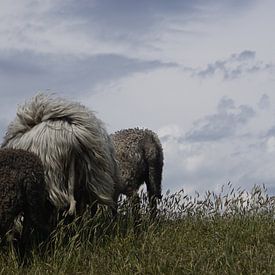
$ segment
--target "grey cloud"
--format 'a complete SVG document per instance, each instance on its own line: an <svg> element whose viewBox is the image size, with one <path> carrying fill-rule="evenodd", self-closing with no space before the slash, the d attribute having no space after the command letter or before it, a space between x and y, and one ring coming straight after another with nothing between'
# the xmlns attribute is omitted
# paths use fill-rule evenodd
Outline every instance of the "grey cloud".
<svg viewBox="0 0 275 275"><path fill-rule="evenodd" d="M264 137L266 137L266 138L275 136L275 126L274 126L269 129L267 131Z"/></svg>
<svg viewBox="0 0 275 275"><path fill-rule="evenodd" d="M160 29L164 30L167 26L167 22L176 21L186 23L186 22L202 20L216 16L220 16L221 13L230 13L233 9L236 13L246 8L251 5L255 1L243 1L242 6L237 1L219 0L221 1L210 0L180 0L170 1L162 0L148 1L144 0L136 1L120 0L116 1L108 0L84 1L76 1L71 0L59 2L59 6L54 6L49 12L49 16L77 22L88 35L92 30L97 32L98 37L108 40L124 40L137 42L144 41L144 36L149 39L155 38L154 33L155 29ZM149 32L150 36L146 36Z"/></svg>
<svg viewBox="0 0 275 275"><path fill-rule="evenodd" d="M238 54L232 54L229 60L232 59L230 60L245 61L250 60L254 60L256 56L256 52L255 51L245 50L244 51Z"/></svg>
<svg viewBox="0 0 275 275"><path fill-rule="evenodd" d="M163 22L166 22L167 19L179 15L187 15L188 18L193 12L201 10L197 6L204 2L201 0L188 1L184 0L168 1L163 0L155 1L144 1L146 0L134 1L121 0L115 1L110 0L80 1L69 0L67 1L57 1L53 3L47 11L42 14L42 17L53 22L62 20L67 32L71 27L72 31L78 30L88 36L96 34L97 38L110 41L110 40L131 42L138 43L141 41L145 42L144 37L149 33L153 39L152 35L154 28L164 28ZM38 6L32 5L34 11ZM209 3L213 0L208 1Z"/></svg>
<svg viewBox="0 0 275 275"><path fill-rule="evenodd" d="M258 107L261 109L267 109L269 108L271 103L270 104L270 99L268 95L264 94L263 94L260 99L258 103Z"/></svg>
<svg viewBox="0 0 275 275"><path fill-rule="evenodd" d="M67 1L62 3L62 6L56 14L66 17L73 18L75 17L85 19L87 23L92 23L101 30L105 28L110 29L118 29L121 31L130 29L134 31L145 31L151 28L156 23L158 23L163 20L165 16L180 14L185 14L199 9L198 5L202 5L203 1L199 0L189 1L184 0L178 1L168 2L164 0L154 1L148 1L144 0L136 1L118 0L120 1L104 0L100 0L96 1L82 1L81 3L73 1ZM212 1L205 1L211 4ZM111 32L110 35L114 35Z"/></svg>
<svg viewBox="0 0 275 275"><path fill-rule="evenodd" d="M20 96L21 92L28 93L39 90L45 90L49 89L53 91L60 91L68 93L83 92L91 91L96 85L101 84L139 72L146 72L154 69L177 66L175 63L163 63L157 60L146 61L137 59L129 58L125 56L112 54L98 55L82 57L78 57L66 55L44 54L37 54L28 52L12 52L8 54L3 54L0 58L0 86L1 94L16 95Z"/></svg>
<svg viewBox="0 0 275 275"><path fill-rule="evenodd" d="M217 141L234 135L238 127L244 125L255 115L255 111L251 107L246 105L241 105L235 108L234 100L224 97L219 103L217 109L217 113L211 115L207 115L206 117L195 122L193 127L190 131L186 133L185 138L186 140L194 142Z"/></svg>
<svg viewBox="0 0 275 275"><path fill-rule="evenodd" d="M223 97L219 102L217 108L219 113L225 112L231 109L235 109L235 104L233 99L225 97Z"/></svg>
<svg viewBox="0 0 275 275"><path fill-rule="evenodd" d="M258 64L252 66L247 68L246 71L248 73L254 73L262 71L266 71L274 69L274 65L272 63L264 64L264 62L258 62Z"/></svg>
<svg viewBox="0 0 275 275"><path fill-rule="evenodd" d="M256 60L256 51L245 50L241 52L233 54L228 58L223 60L219 60L209 64L207 66L205 69L195 69L192 74L199 77L207 77L215 75L217 73L221 74L225 80L235 79L243 75L255 73L263 71L267 71L275 66L271 64Z"/></svg>
<svg viewBox="0 0 275 275"><path fill-rule="evenodd" d="M195 74L201 77L205 77L213 75L218 71L223 71L225 66L225 62L223 61L217 61L211 64L208 64L206 69L200 70L197 72Z"/></svg>
<svg viewBox="0 0 275 275"><path fill-rule="evenodd" d="M147 49L158 51L158 42L175 30L186 32L185 26L188 22L187 32L197 35L197 31L189 27L190 23L211 20L223 16L227 13L236 16L237 12L244 11L249 6L253 4L255 0L248 1L244 0L241 5L237 1L222 0L218 1L212 0L177 0L173 1L157 0L145 0L135 1L119 0L115 1L111 0L76 1L72 0L62 1L49 0L41 1L26 0L15 8L17 17L14 21L14 13L11 3L7 4L7 12L0 13L4 15L1 21L1 29L3 48L29 49L39 52L49 52L53 53L65 51L73 54L86 53L90 51L108 53L112 52L119 53L124 50L131 52L135 58L136 48L140 51ZM113 49L109 43L113 44ZM5 4L3 10L5 11Z"/></svg>
<svg viewBox="0 0 275 275"><path fill-rule="evenodd" d="M40 64L37 64L37 59L39 59L38 55L34 53L30 54L30 52L14 52L10 56L10 53L2 51L0 57L0 73L3 74L7 74L5 75L11 74L15 76L24 74L25 75L34 75L45 72L41 63L45 63L46 59L40 61Z"/></svg>

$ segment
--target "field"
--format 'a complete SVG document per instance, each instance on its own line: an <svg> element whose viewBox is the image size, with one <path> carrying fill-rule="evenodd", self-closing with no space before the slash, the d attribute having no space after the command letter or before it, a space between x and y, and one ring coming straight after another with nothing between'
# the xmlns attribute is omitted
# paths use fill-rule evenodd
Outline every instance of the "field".
<svg viewBox="0 0 275 275"><path fill-rule="evenodd" d="M229 184L218 194L208 192L203 195L188 196L182 191L172 195L166 194L159 206L159 214L157 219L151 222L148 214L146 197L142 195L142 221L138 228L133 228L132 216L126 203L120 205L120 215L117 222L110 222L110 218L106 210L101 209L93 220L86 217L69 225L60 224L58 228L52 237L52 241L44 256L39 256L38 250L33 251L32 263L24 267L18 266L13 249L0 252L0 274L7 274L275 274L275 201L267 195L263 187L255 187L249 192L235 189Z"/></svg>

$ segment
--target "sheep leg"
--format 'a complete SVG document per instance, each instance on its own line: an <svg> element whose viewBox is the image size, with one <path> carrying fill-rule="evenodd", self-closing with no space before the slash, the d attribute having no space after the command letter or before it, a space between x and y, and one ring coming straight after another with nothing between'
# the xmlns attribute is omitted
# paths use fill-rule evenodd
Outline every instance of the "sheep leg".
<svg viewBox="0 0 275 275"><path fill-rule="evenodd" d="M150 212L151 219L153 219L156 217L157 211L157 199L161 199L161 193L160 174L155 167L157 165L153 165L149 166L149 173L147 179L145 180L148 192Z"/></svg>
<svg viewBox="0 0 275 275"><path fill-rule="evenodd" d="M118 205L118 201L120 193L120 189L119 191L116 186L118 185L116 183L115 187L115 191L113 196L114 206L111 207L112 215L114 219L117 219L117 213Z"/></svg>
<svg viewBox="0 0 275 275"><path fill-rule="evenodd" d="M75 177L75 160L73 156L73 159L72 159L69 172L68 187L69 200L70 206L68 212L68 214L72 216L76 214L76 202L74 197L74 193Z"/></svg>
<svg viewBox="0 0 275 275"><path fill-rule="evenodd" d="M28 240L31 240L30 245L32 241L36 244L41 244L44 242L48 241L52 228L53 230L54 223L56 223L55 207L46 199L46 191L41 190L41 186L37 184L32 184L26 180L24 184L26 186L25 195L25 200L26 202L24 212L23 229L22 236L23 244L29 245ZM30 237L30 232L33 237ZM43 246L39 247L43 249ZM42 252L42 250L39 251Z"/></svg>
<svg viewBox="0 0 275 275"><path fill-rule="evenodd" d="M92 203L90 211L91 217L94 217L97 211L98 207L98 203L96 201Z"/></svg>
<svg viewBox="0 0 275 275"><path fill-rule="evenodd" d="M74 200L74 196L70 195L69 198L70 202L70 206L68 212L69 215L75 215L76 211L76 201Z"/></svg>
<svg viewBox="0 0 275 275"><path fill-rule="evenodd" d="M28 211L26 211L24 216L22 233L18 248L19 252L19 258L20 264L25 265L27 265L28 264L30 259L29 259L31 248L31 241L32 237L31 236L31 223Z"/></svg>
<svg viewBox="0 0 275 275"><path fill-rule="evenodd" d="M156 195L150 196L150 192L149 194L149 199L150 215L150 219L153 220L156 218L157 212L157 198L154 196Z"/></svg>

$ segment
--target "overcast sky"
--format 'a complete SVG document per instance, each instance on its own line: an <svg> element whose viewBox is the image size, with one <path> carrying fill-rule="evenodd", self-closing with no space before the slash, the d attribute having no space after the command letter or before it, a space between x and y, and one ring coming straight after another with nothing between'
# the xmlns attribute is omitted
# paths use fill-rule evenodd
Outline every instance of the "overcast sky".
<svg viewBox="0 0 275 275"><path fill-rule="evenodd" d="M254 184L265 184L270 194L275 194L275 54L274 16L275 0L173 0L89 0L40 0L0 0L0 137L4 135L7 125L15 116L17 107L39 91L49 91L70 99L79 101L97 112L97 116L104 121L109 132L131 127L143 127L152 129L158 133L163 145L165 159L163 189L174 191L184 188L187 192L217 190L229 181L235 186L251 189Z"/></svg>

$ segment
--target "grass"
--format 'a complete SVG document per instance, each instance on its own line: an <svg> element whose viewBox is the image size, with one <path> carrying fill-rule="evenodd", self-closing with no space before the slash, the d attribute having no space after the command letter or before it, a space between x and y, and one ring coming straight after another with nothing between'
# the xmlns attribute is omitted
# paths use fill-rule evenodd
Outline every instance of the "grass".
<svg viewBox="0 0 275 275"><path fill-rule="evenodd" d="M95 218L91 219L86 216L69 225L60 224L53 235L49 253L41 257L34 249L32 263L26 267L19 267L14 254L12 250L0 252L0 274L275 274L275 203L273 199L269 198L264 187L254 187L251 192L236 190L230 184L218 194L207 192L202 198L198 193L193 197L185 195L183 191L171 195L167 193L159 206L159 217L155 222L150 221L147 209L147 198L143 195L142 216L142 221L140 225L139 234L135 234L131 213L126 203L122 203L120 210L121 215L116 223L110 223L110 218L104 209L98 212Z"/></svg>

